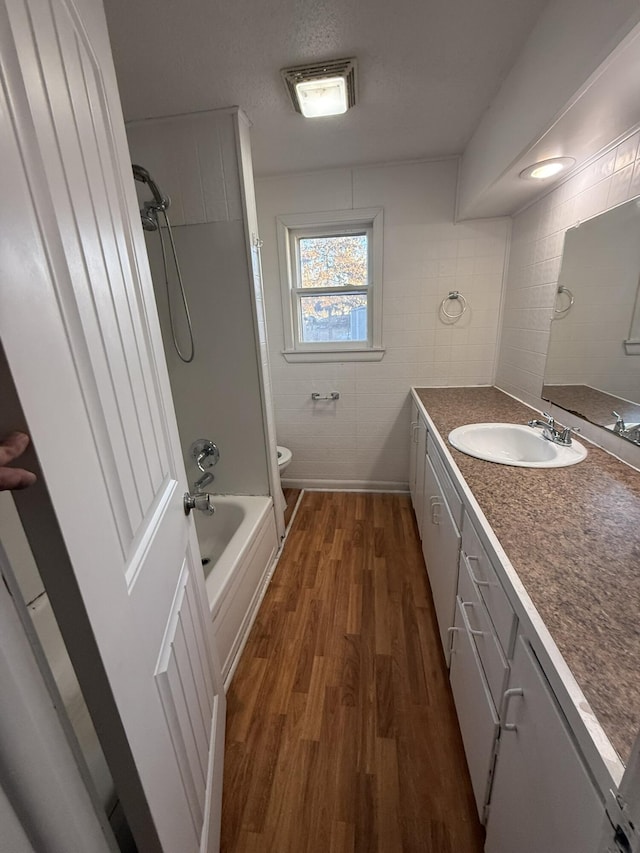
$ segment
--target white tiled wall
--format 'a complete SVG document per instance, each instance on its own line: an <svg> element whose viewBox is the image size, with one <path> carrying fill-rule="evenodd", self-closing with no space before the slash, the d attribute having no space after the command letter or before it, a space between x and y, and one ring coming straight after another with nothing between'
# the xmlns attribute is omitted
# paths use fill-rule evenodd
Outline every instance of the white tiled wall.
<svg viewBox="0 0 640 853"><path fill-rule="evenodd" d="M258 180L256 184L268 326L278 442L293 450L293 460L285 475L287 481L319 485L336 481L342 484L405 488L408 480L408 392L410 385L441 385L492 384L509 219L453 223L457 160L352 168ZM284 343L275 219L278 215L372 207L384 207L383 340L387 352L381 362L290 364L281 355ZM470 308L456 325L445 325L438 317L439 304L451 289L463 292ZM311 391L327 392L340 391L340 399L337 403L311 402Z"/></svg>
<svg viewBox="0 0 640 853"><path fill-rule="evenodd" d="M515 217L513 223L504 315L496 384L539 409L550 407L540 398L564 240L565 229L603 212L640 193L640 132L637 132ZM581 426L585 435L635 465L640 466L640 449L598 428L582 422ZM556 416L561 420L566 414L552 406ZM578 419L572 416L571 423L578 423Z"/></svg>

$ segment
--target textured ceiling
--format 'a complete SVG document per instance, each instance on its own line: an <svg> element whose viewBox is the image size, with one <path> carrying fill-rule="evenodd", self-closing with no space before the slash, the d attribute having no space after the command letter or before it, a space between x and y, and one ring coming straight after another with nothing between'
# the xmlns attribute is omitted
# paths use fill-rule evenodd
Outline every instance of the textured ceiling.
<svg viewBox="0 0 640 853"><path fill-rule="evenodd" d="M128 120L239 105L253 122L252 141L255 172L264 175L339 166L460 154L523 44L547 0L326 0L134 0L104 0L125 116ZM306 121L291 109L279 72L281 67L355 55L359 64L359 104L343 116Z"/></svg>

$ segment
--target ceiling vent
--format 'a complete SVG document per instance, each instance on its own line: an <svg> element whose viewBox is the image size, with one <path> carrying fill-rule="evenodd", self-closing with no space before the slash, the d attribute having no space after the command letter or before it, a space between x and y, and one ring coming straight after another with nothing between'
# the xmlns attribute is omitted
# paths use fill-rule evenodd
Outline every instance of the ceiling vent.
<svg viewBox="0 0 640 853"><path fill-rule="evenodd" d="M295 110L306 117L317 117L344 113L356 104L357 78L357 62L355 58L349 58L309 64L283 69L281 73L288 93Z"/></svg>

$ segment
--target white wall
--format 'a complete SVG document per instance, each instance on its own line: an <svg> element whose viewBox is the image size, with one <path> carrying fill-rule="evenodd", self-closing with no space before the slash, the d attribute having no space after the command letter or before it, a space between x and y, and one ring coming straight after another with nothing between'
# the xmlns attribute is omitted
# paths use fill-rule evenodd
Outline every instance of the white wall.
<svg viewBox="0 0 640 853"><path fill-rule="evenodd" d="M637 22L640 16L637 1L629 0L551 0L543 10L524 47L467 145L462 161L459 201L460 217L487 215L487 208L500 209L500 197L488 204L485 197L489 189L526 150L542 139L587 80ZM574 152L552 148L542 151L531 161ZM599 129L596 125L589 134L592 152L602 147L592 139Z"/></svg>
<svg viewBox="0 0 640 853"><path fill-rule="evenodd" d="M499 361L496 382L498 386L540 409L548 409L550 404L540 398L564 240L565 230L583 220L603 212L640 193L640 133L635 133L514 218ZM636 466L640 466L640 449L596 427L580 421L584 434ZM562 422L566 415L561 409L550 408ZM580 423L571 415L570 423Z"/></svg>
<svg viewBox="0 0 640 853"><path fill-rule="evenodd" d="M189 455L189 447L196 438L209 438L219 446L221 456L209 492L243 494L269 494L267 455L259 371L260 360L252 304L253 279L250 271L243 208L236 130L237 108L128 124L127 131L132 161L146 167L163 192L171 197L170 213L181 271L192 318L196 353L193 363L185 364L177 357L172 343L162 261L158 233L145 233L183 452L190 482L200 475ZM171 254L168 255L173 297L181 350L188 354L189 347ZM151 198L147 188L137 184L139 198Z"/></svg>
<svg viewBox="0 0 640 853"><path fill-rule="evenodd" d="M457 160L449 160L333 170L257 180L256 191L262 249L265 294L278 441L293 450L294 460L285 474L287 482L321 485L332 484L406 488L408 477L409 386L492 384L500 303L509 221L505 219L453 223L457 170ZM384 207L383 342L387 352L381 362L287 364L281 354L284 344L275 218L279 215L371 207ZM445 295L456 288L468 299L469 311L460 323L449 327L438 320L438 306ZM337 403L311 403L311 391L324 393L335 390L342 395Z"/></svg>

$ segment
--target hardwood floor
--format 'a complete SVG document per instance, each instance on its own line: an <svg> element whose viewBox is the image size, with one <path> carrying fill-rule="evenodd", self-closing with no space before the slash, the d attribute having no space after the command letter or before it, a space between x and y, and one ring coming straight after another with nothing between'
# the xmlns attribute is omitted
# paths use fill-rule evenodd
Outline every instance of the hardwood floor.
<svg viewBox="0 0 640 853"><path fill-rule="evenodd" d="M241 853L374 853L482 853L483 839L469 782L410 499L400 494L305 493L274 577L244 651L229 692L223 803L222 852Z"/></svg>

